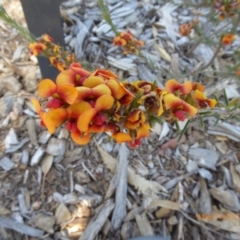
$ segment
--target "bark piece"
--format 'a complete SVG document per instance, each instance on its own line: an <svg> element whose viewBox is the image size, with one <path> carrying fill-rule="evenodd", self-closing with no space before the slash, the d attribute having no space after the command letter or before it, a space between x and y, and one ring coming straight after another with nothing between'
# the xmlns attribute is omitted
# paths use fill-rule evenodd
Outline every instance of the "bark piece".
<svg viewBox="0 0 240 240"><path fill-rule="evenodd" d="M117 184L115 202L115 208L113 212L113 216L111 221L112 225L112 230L115 230L119 228L123 220L126 215L126 211L127 193L127 177L128 163L129 151L125 144L121 144L119 152L119 157L117 169Z"/></svg>
<svg viewBox="0 0 240 240"><path fill-rule="evenodd" d="M112 199L110 199L106 201L103 206L99 213L92 219L83 233L79 240L93 240L98 233L102 228L108 217L112 211L114 207L114 204Z"/></svg>
<svg viewBox="0 0 240 240"><path fill-rule="evenodd" d="M0 217L0 227L13 230L19 232L19 233L34 237L38 237L39 238L43 236L44 232L40 230L33 228L25 224L21 223L19 223L9 218L4 217Z"/></svg>

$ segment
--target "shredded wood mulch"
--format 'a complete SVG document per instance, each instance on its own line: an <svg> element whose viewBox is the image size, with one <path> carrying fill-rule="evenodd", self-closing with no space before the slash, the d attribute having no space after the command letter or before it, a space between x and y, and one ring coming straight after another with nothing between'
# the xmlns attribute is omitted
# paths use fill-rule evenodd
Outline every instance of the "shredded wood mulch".
<svg viewBox="0 0 240 240"><path fill-rule="evenodd" d="M41 77L36 58L30 56L27 43L15 31L0 21L1 55L0 60L0 239L12 240L33 239L63 240L76 239L83 240L104 239L108 240L119 239L127 240L139 236L160 236L164 239L240 239L240 151L240 124L232 119L216 126L213 118L207 119L203 129L197 121L189 127L179 143L177 139L178 135L175 127L168 123L157 124L149 138L144 140L140 148L130 149L124 145L119 146L105 134L99 135L87 146L78 146L70 140L68 132L62 128L52 135L40 126L40 121L31 104L30 100L33 96L37 96L36 89ZM164 78L131 56L123 56L119 49L114 48L109 40L113 36L104 21L99 21L101 17L95 1L68 1L61 9L65 27L78 33L77 26L83 27L82 22L89 28L85 35L74 37L65 29L65 40L69 42L69 48L74 49L78 40L78 53L81 59L90 61L92 65L109 67L124 78L131 80L152 77L158 79L159 85L164 84ZM164 19L169 10L169 5L160 3L163 13L162 17L156 17L157 1L128 1L125 5L118 1L108 1L111 11L115 11L115 21L120 24L118 19L125 19L120 28L128 27L132 30L144 12L148 20L139 22L136 31L147 44L145 52L160 60L159 65L166 68L173 66L186 66L186 59L177 51L169 55L170 48L173 44L174 31L166 33L161 28L162 44L157 53L151 49L151 32L154 24L168 24ZM228 89L229 99L240 93L234 78L225 78L208 85L206 91L210 94L218 93L223 88ZM2 1L11 16L16 17L24 25L24 20L19 1ZM171 6L174 15L183 20L189 18L191 12L186 9L175 9ZM80 50L95 51L95 56ZM92 25L83 19L85 13ZM202 60L192 56L194 63ZM221 59L221 55L215 62L215 67ZM85 44L79 49L80 43ZM92 56L94 61L88 58Z"/></svg>

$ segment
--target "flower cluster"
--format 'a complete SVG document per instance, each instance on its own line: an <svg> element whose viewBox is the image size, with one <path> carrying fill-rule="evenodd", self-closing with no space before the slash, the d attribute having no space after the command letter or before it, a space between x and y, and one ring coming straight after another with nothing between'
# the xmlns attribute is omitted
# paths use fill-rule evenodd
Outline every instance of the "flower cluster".
<svg viewBox="0 0 240 240"><path fill-rule="evenodd" d="M140 40L135 39L130 31L126 31L128 32L121 32L115 37L113 41L113 45L117 46L121 46L122 47L124 51L123 53L126 54L138 54L140 49L144 44L144 42Z"/></svg>
<svg viewBox="0 0 240 240"><path fill-rule="evenodd" d="M199 20L197 19L193 20L192 22L181 24L179 28L179 34L182 36L189 36L192 31L193 27L194 27L198 24Z"/></svg>
<svg viewBox="0 0 240 240"><path fill-rule="evenodd" d="M224 35L223 35L221 40L224 45L230 45L233 41L235 39L235 35L231 34L232 33L228 33Z"/></svg>
<svg viewBox="0 0 240 240"><path fill-rule="evenodd" d="M214 6L217 11L218 11L219 15L219 19L222 20L226 18L227 17L232 17L237 13L239 12L240 8L240 1L238 0L214 0Z"/></svg>
<svg viewBox="0 0 240 240"><path fill-rule="evenodd" d="M54 43L53 44L53 40L49 35L45 34L39 38L37 42L31 43L29 45L30 50L32 55L38 56L40 55L48 57L50 61L51 65L55 66L59 71L61 71L65 70L69 67L71 63L76 62L75 56L74 54L70 54L66 51L63 51L60 46Z"/></svg>
<svg viewBox="0 0 240 240"><path fill-rule="evenodd" d="M152 125L159 118L163 118L170 122L175 119L182 120L195 116L200 108L215 107L216 101L212 99L208 99L204 94L204 87L200 84L187 81L182 84L173 79L168 81L164 89L160 89L155 83L143 81L137 81L133 83L124 82L120 82L118 78L113 72L103 69L99 69L93 72L88 72L78 63L72 63L68 69L61 72L57 77L56 82L46 79L40 82L38 88L38 95L46 100L41 105L37 99L31 100L40 117L42 125L46 127L51 134L55 132L56 128L64 124L66 129L70 131L72 140L80 145L87 144L90 140L93 134L105 132L111 132L111 136L119 143L127 142L133 147L140 144L140 139L149 136Z"/></svg>

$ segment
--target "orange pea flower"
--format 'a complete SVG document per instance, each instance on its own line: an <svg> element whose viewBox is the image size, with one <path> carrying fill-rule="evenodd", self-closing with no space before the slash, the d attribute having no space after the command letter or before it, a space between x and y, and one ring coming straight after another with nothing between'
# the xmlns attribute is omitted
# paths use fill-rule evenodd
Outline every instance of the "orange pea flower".
<svg viewBox="0 0 240 240"><path fill-rule="evenodd" d="M186 102L173 94L169 93L170 94L165 94L163 97L164 102L164 106L166 110L170 110L170 111L174 117L176 117L178 120L183 121L188 117L190 116L191 117L196 115L198 110L197 109Z"/></svg>
<svg viewBox="0 0 240 240"><path fill-rule="evenodd" d="M196 82L193 82L192 85L192 90L200 90L198 91L204 92L205 91L205 87L201 84Z"/></svg>
<svg viewBox="0 0 240 240"><path fill-rule="evenodd" d="M89 98L93 98L95 99L104 94L111 95L116 99L122 104L129 104L133 99L134 95L126 89L122 83L110 77L112 76L114 77L110 71L106 72L98 71L91 75L86 79L84 81L81 87L77 87L76 89L77 89L79 93L78 97L78 101L81 100Z"/></svg>
<svg viewBox="0 0 240 240"><path fill-rule="evenodd" d="M153 88L153 83L144 81L137 81L132 84L137 87L138 91L142 91L144 96L146 94L147 94L151 92Z"/></svg>
<svg viewBox="0 0 240 240"><path fill-rule="evenodd" d="M47 34L44 34L42 37L44 41L49 42L54 42L54 39Z"/></svg>
<svg viewBox="0 0 240 240"><path fill-rule="evenodd" d="M230 34L225 34L222 38L222 43L225 45L230 45L233 41L235 39L235 35L228 33Z"/></svg>
<svg viewBox="0 0 240 240"><path fill-rule="evenodd" d="M111 91L109 87L106 85L104 80L100 77L99 77L92 76L88 78L83 82L83 86L77 87L76 88L78 92L77 102L78 101L85 100L91 102L92 102L93 105L95 105L95 100L101 96L104 95L111 95Z"/></svg>
<svg viewBox="0 0 240 240"><path fill-rule="evenodd" d="M39 102L35 99L31 99L32 103L41 120L41 125L45 126L48 129L49 133L53 134L58 127L65 121L68 115L65 109L61 108L55 109L49 109L49 111L48 112L44 112L41 108Z"/></svg>
<svg viewBox="0 0 240 240"><path fill-rule="evenodd" d="M46 45L42 43L34 42L35 43L31 43L30 42L29 47L31 54L34 54L32 55L37 56L44 51L47 47Z"/></svg>
<svg viewBox="0 0 240 240"><path fill-rule="evenodd" d="M207 98L204 93L198 90L197 89L194 93L193 98L197 101L200 108L205 108L209 106L210 108L214 108L217 103L218 102L214 99L207 99Z"/></svg>
<svg viewBox="0 0 240 240"><path fill-rule="evenodd" d="M129 31L125 32L120 32L120 37L126 40L127 41L133 40L134 39L132 33Z"/></svg>
<svg viewBox="0 0 240 240"><path fill-rule="evenodd" d="M118 76L111 71L109 70L101 69L97 69L93 74L92 72L92 76L97 76L101 77L105 80L114 79L118 79Z"/></svg>
<svg viewBox="0 0 240 240"><path fill-rule="evenodd" d="M182 36L189 36L192 30L193 26L191 23L184 23L186 24L181 24L179 28L179 34Z"/></svg>
<svg viewBox="0 0 240 240"><path fill-rule="evenodd" d="M114 103L114 98L110 95L105 95L107 94L100 96L96 101L94 107L91 108L86 111L78 117L77 126L80 132L101 132L105 130L105 123L107 122L107 118L105 116L102 112L103 111L111 109Z"/></svg>
<svg viewBox="0 0 240 240"><path fill-rule="evenodd" d="M74 86L81 86L84 81L91 73L86 70L82 68L81 64L77 63L72 63L68 69L64 71L63 71L57 76L56 83L60 85L61 84L68 84Z"/></svg>
<svg viewBox="0 0 240 240"><path fill-rule="evenodd" d="M49 57L49 62L50 60L51 65L55 66L58 70L62 72L63 71L67 68L66 67L65 63L60 60L59 58L55 57Z"/></svg>
<svg viewBox="0 0 240 240"><path fill-rule="evenodd" d="M118 46L125 46L127 43L128 42L124 39L118 36L116 37L115 37L113 41L113 45Z"/></svg>
<svg viewBox="0 0 240 240"><path fill-rule="evenodd" d="M126 31L128 32L120 32L113 40L113 45L118 46L120 46L124 49L123 54L129 54L133 53L134 54L138 54L139 52L139 48L143 46L144 46L144 42L140 40L135 39L130 31Z"/></svg>
<svg viewBox="0 0 240 240"><path fill-rule="evenodd" d="M40 82L38 86L38 95L41 97L49 98L49 97L53 98L48 102L47 107L50 108L58 108L62 106L66 103L71 104L73 104L77 98L78 94L77 90L73 87L74 86L64 84L62 85L57 85L52 81L49 79L45 79Z"/></svg>
<svg viewBox="0 0 240 240"><path fill-rule="evenodd" d="M138 109L134 110L128 115L127 120L125 123L125 127L128 129L133 130L137 129L140 125L145 123L146 121L146 116L144 112L140 110L136 110Z"/></svg>
<svg viewBox="0 0 240 240"><path fill-rule="evenodd" d="M74 142L78 144L83 145L87 144L90 140L90 134L88 133L81 133L77 127L77 122L79 117L86 111L90 109L91 109L91 105L89 103L82 101L81 102L70 105L66 110L67 114L68 114L68 118L65 126L67 130L69 130L71 133L71 137Z"/></svg>
<svg viewBox="0 0 240 240"><path fill-rule="evenodd" d="M141 40L139 40L135 43L140 47L144 46L144 42Z"/></svg>
<svg viewBox="0 0 240 240"><path fill-rule="evenodd" d="M214 0L214 6L219 13L219 19L222 20L226 18L227 17L232 17L236 14L238 13L240 5L240 1L238 0L224 1L226 0Z"/></svg>
<svg viewBox="0 0 240 240"><path fill-rule="evenodd" d="M236 75L239 76L240 76L240 67L238 67L236 71Z"/></svg>
<svg viewBox="0 0 240 240"><path fill-rule="evenodd" d="M165 87L168 92L173 93L177 92L177 91L184 95L185 95L189 94L192 90L193 86L191 82L190 81L186 81L186 82L182 84L178 83L175 79L171 79L166 82Z"/></svg>
<svg viewBox="0 0 240 240"><path fill-rule="evenodd" d="M107 81L106 84L110 89L113 97L119 101L122 105L127 105L131 103L134 97L134 95L129 91L128 91L122 83L116 80L112 79L111 79Z"/></svg>
<svg viewBox="0 0 240 240"><path fill-rule="evenodd" d="M143 124L136 130L134 138L129 134L131 133L118 132L112 135L112 138L116 140L119 143L128 142L131 147L135 147L140 145L141 143L141 138L148 137L150 134L150 129L148 124Z"/></svg>

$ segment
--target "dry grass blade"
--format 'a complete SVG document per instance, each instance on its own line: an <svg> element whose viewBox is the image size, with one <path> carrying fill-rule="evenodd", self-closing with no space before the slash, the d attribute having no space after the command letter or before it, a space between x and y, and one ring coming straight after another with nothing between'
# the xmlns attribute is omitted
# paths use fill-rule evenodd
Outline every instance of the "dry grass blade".
<svg viewBox="0 0 240 240"><path fill-rule="evenodd" d="M41 163L42 171L44 175L48 175L47 174L51 168L53 161L53 156L48 154L46 154L42 160Z"/></svg>
<svg viewBox="0 0 240 240"><path fill-rule="evenodd" d="M155 47L158 51L160 57L169 62L171 62L171 57L166 51L166 50L157 44L155 44Z"/></svg>

